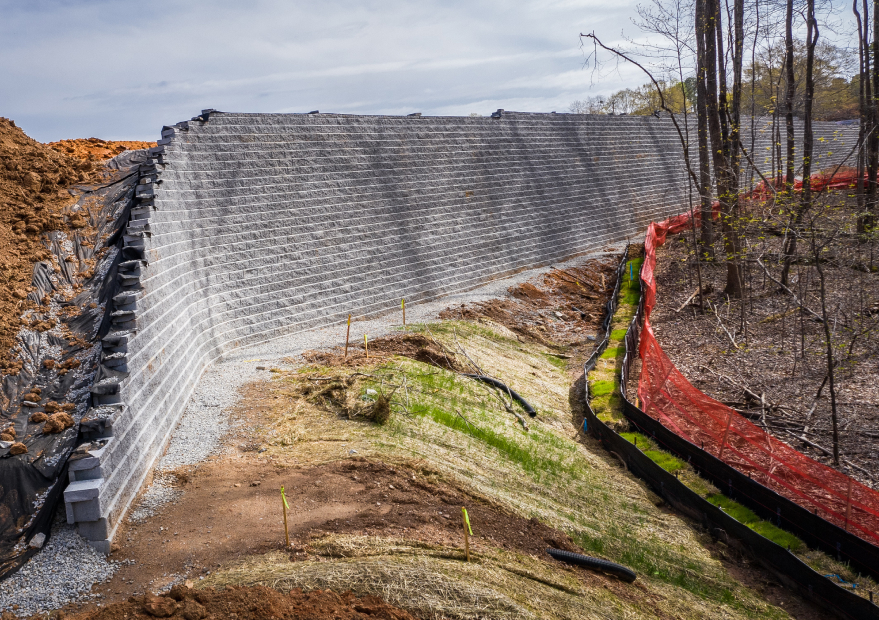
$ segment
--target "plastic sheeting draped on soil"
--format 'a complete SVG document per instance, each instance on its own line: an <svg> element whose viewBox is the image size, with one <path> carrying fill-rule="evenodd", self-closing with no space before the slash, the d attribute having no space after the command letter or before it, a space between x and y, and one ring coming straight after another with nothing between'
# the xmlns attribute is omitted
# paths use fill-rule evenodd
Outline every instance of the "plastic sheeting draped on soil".
<svg viewBox="0 0 879 620"><path fill-rule="evenodd" d="M100 337L106 332L110 320L107 314L108 301L116 293L115 275L120 256L121 233L131 208L139 165L145 161L144 151L127 151L107 163L108 180L100 186L75 188L81 194L66 216L84 220L84 225L69 233L51 231L42 237L51 257L33 265L32 290L27 296L38 308L26 311L13 353L22 362L20 372L3 376L0 382L0 427L15 429L15 441L25 445L27 453L11 454L12 442L0 442L0 579L11 574L38 550L28 544L38 532L48 535L53 514L63 489L67 463L78 442L79 423L91 404L90 387L113 372L100 364ZM40 411L48 415L61 410L71 416L73 424L59 433L44 433L44 416L33 416Z"/></svg>

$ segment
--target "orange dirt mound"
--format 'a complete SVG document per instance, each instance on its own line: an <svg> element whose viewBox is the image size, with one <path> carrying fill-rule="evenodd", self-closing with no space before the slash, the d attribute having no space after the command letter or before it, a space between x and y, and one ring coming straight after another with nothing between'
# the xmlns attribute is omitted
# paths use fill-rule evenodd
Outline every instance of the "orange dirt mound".
<svg viewBox="0 0 879 620"><path fill-rule="evenodd" d="M52 149L67 156L91 161L104 160L110 159L126 150L134 150L150 148L156 146L156 142L134 141L107 141L92 137L87 139L68 139L46 144Z"/></svg>
<svg viewBox="0 0 879 620"><path fill-rule="evenodd" d="M132 597L126 602L112 604L102 609L75 616L72 620L150 620L157 617L192 620L231 618L239 620L264 620L268 618L298 620L321 620L334 618L341 620L375 619L388 620L417 620L412 615L373 596L357 597L350 592L341 595L328 590L317 590L306 593L297 588L286 594L263 586L249 588L228 586L223 590L217 591L212 589L194 590L184 586L174 586L168 596L152 596Z"/></svg>
<svg viewBox="0 0 879 620"><path fill-rule="evenodd" d="M439 315L442 319L479 320L482 316L507 327L520 337L550 345L575 346L586 345L589 350L606 311L605 306L613 292L616 264L615 259L592 259L578 266L562 270L554 268L538 279L511 287L508 291L511 297L473 303L443 310Z"/></svg>
<svg viewBox="0 0 879 620"><path fill-rule="evenodd" d="M50 257L41 240L41 232L54 230L67 230L68 226L62 219L62 210L76 202L66 188L77 183L88 182L96 178L97 173L92 163L63 155L30 138L10 120L0 117L0 375L18 373L19 367L10 355L15 336L22 323L20 316L30 306L25 297L30 290L34 262Z"/></svg>

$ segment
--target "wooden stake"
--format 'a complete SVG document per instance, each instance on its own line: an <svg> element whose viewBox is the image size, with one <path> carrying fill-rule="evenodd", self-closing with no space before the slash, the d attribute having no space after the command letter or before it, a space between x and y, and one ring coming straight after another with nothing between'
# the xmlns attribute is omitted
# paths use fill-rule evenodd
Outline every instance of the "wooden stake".
<svg viewBox="0 0 879 620"><path fill-rule="evenodd" d="M364 334L364 344L366 356L366 359L368 359L368 339L366 334Z"/></svg>
<svg viewBox="0 0 879 620"><path fill-rule="evenodd" d="M469 518L467 513L466 508L462 507L462 522L464 533L465 551L466 557L466 561L470 563L469 542L469 535L472 535L472 531L470 528Z"/></svg>
<svg viewBox="0 0 879 620"><path fill-rule="evenodd" d="M289 534L287 514L288 504L285 495L284 488L282 485L281 490L281 494L283 510L284 523L285 531L286 547L289 548L290 546Z"/></svg>
<svg viewBox="0 0 879 620"><path fill-rule="evenodd" d="M345 352L344 356L347 357L349 342L350 332L351 318L351 314L348 315L347 326L346 339L345 348Z"/></svg>
<svg viewBox="0 0 879 620"><path fill-rule="evenodd" d="M404 331L406 327L405 301L404 297L401 301L403 323Z"/></svg>

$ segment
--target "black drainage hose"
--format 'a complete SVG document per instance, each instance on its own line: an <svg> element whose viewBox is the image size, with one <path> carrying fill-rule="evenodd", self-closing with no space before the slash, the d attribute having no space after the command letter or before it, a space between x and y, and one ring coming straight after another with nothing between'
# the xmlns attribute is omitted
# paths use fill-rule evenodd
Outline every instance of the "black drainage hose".
<svg viewBox="0 0 879 620"><path fill-rule="evenodd" d="M464 376L481 381L508 393L512 399L518 402L529 416L536 417L537 413L529 403L524 398L500 381L491 377L475 374L464 374Z"/></svg>
<svg viewBox="0 0 879 620"><path fill-rule="evenodd" d="M607 573L611 574L626 582L630 583L635 581L637 577L636 573L624 566L604 560L570 552L552 548L547 548L547 552L555 559L571 564L582 566Z"/></svg>

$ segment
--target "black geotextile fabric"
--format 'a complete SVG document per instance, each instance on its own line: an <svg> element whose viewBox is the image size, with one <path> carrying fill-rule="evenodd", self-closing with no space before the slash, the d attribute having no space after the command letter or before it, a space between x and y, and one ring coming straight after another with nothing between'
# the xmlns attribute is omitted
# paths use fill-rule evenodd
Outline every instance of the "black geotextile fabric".
<svg viewBox="0 0 879 620"><path fill-rule="evenodd" d="M599 419L589 405L588 382L586 382L586 417L583 429L592 433L611 451L623 459L629 471L647 482L655 492L677 510L700 522L713 533L751 555L778 578L785 586L838 617L861 620L879 618L879 607L815 571L792 553L737 521L690 489ZM627 332L620 388L627 420L670 452L694 466L698 474L710 480L730 497L775 523L788 530L799 535L807 544L821 549L848 562L863 573L877 576L879 563L861 565L872 556L860 555L856 547L867 545L860 553L871 553L872 545L811 513L750 479L670 431L629 402L624 387L637 352L643 306L643 298ZM608 320L603 341L585 364L584 371L587 376L606 347L611 332ZM627 260L627 254L622 260L614 296L608 306L609 317L615 312L620 280ZM768 501L764 505L754 501L746 493ZM794 508L806 514L796 516ZM809 519L797 523L796 518ZM767 509L776 505L777 511ZM774 504L768 498L776 498Z"/></svg>
<svg viewBox="0 0 879 620"><path fill-rule="evenodd" d="M44 236L44 243L56 259L38 262L34 268L32 281L35 288L27 297L38 304L48 295L50 311L44 315L29 311L23 315L31 321L56 320L56 326L48 331L35 331L23 327L18 334L16 353L24 364L16 376L3 376L0 384L0 428L15 427L16 441L26 444L27 454L10 455L11 442L0 442L0 579L8 577L38 550L28 544L38 532L49 536L52 519L67 480L67 461L78 444L79 422L91 404L90 388L104 370L100 363L100 338L109 327L108 302L116 292L116 270L121 255L122 231L130 213L140 164L146 162L145 151L129 151L107 163L107 179L99 186L77 187L70 191L79 199L66 215L79 212L89 224L69 234L53 232ZM34 412L44 412L49 401L74 407L68 411L76 424L60 433L43 434L43 424L29 421ZM42 389L36 407L23 406L23 396L33 392L34 386ZM55 361L50 369L43 362L47 360Z"/></svg>

